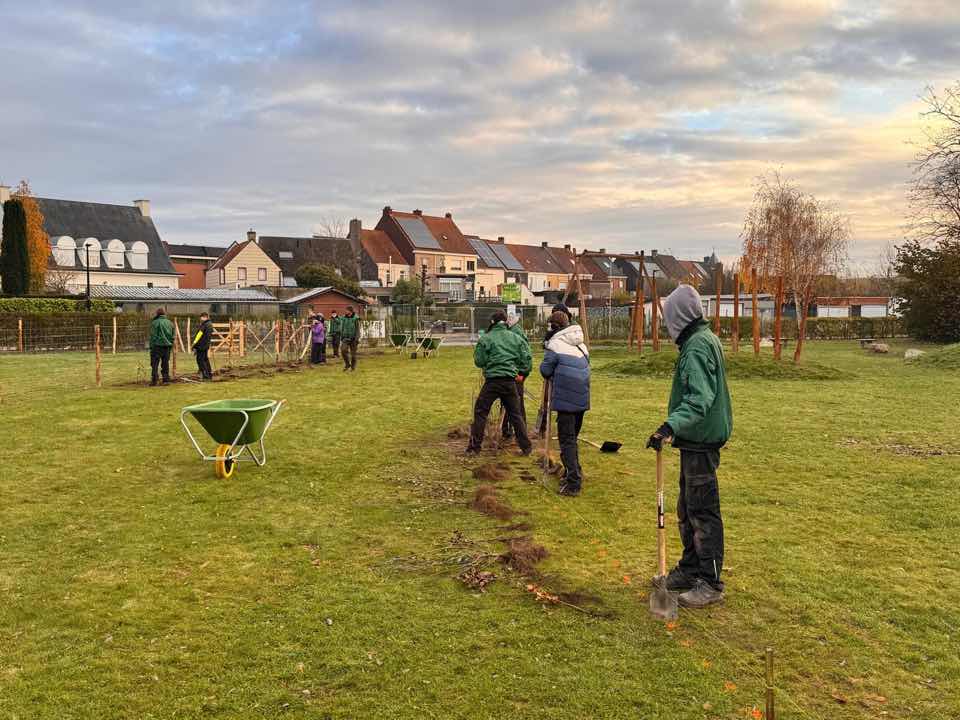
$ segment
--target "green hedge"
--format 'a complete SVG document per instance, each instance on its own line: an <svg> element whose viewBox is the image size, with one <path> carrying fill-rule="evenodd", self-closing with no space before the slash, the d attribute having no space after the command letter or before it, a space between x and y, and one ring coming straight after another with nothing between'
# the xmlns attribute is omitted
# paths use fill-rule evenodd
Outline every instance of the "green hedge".
<svg viewBox="0 0 960 720"><path fill-rule="evenodd" d="M0 298L0 314L43 314L81 312L87 312L86 299L30 297L12 297L10 298ZM100 313L113 312L114 304L111 300L99 299L92 299L91 304L91 311Z"/></svg>

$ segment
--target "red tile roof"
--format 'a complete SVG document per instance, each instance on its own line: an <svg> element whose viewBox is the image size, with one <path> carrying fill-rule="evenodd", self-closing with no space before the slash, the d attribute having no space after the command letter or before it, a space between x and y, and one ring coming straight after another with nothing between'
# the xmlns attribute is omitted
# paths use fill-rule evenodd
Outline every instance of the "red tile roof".
<svg viewBox="0 0 960 720"><path fill-rule="evenodd" d="M394 263L400 265L406 265L407 261L391 239L385 232L378 230L360 229L360 241L363 248L374 262L380 264Z"/></svg>
<svg viewBox="0 0 960 720"><path fill-rule="evenodd" d="M407 213L391 210L389 214L396 217L401 217L419 219L424 223L430 232L437 241L443 251L453 253L476 256L476 252L451 217L444 217L430 216L425 214Z"/></svg>
<svg viewBox="0 0 960 720"><path fill-rule="evenodd" d="M526 272L557 274L564 274L568 272L563 264L556 259L550 250L539 245L527 245L505 244L514 257L520 262Z"/></svg>

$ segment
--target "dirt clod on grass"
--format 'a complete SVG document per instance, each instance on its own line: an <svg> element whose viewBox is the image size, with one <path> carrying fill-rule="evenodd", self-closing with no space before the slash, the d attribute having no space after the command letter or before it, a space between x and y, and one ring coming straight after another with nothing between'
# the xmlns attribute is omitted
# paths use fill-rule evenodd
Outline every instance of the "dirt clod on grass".
<svg viewBox="0 0 960 720"><path fill-rule="evenodd" d="M471 589L477 590L481 593L485 591L486 586L496 580L497 576L494 572L482 570L476 567L471 567L458 575L458 580L466 586Z"/></svg>
<svg viewBox="0 0 960 720"><path fill-rule="evenodd" d="M500 520L509 520L514 516L515 512L509 505L500 500L496 492L496 488L488 484L484 484L477 487L473 500L470 506L477 511Z"/></svg>
<svg viewBox="0 0 960 720"><path fill-rule="evenodd" d="M536 466L542 469L546 468L547 473L555 475L563 471L563 466L552 458L545 455L541 452L536 461Z"/></svg>
<svg viewBox="0 0 960 720"><path fill-rule="evenodd" d="M548 556L548 552L544 546L535 543L529 538L515 538L510 540L507 550L498 559L508 567L520 574L527 577L534 577L538 576L536 565Z"/></svg>
<svg viewBox="0 0 960 720"><path fill-rule="evenodd" d="M449 430L447 434L448 439L464 439L469 437L469 431L461 427L454 427Z"/></svg>
<svg viewBox="0 0 960 720"><path fill-rule="evenodd" d="M473 471L473 475L477 480L489 482L495 482L507 480L511 475L511 470L508 466L501 463L488 463L477 467Z"/></svg>

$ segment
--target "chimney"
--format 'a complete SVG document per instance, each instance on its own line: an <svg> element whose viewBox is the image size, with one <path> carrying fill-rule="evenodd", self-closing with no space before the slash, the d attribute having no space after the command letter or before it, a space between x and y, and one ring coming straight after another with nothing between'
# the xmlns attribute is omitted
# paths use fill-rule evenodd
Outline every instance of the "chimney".
<svg viewBox="0 0 960 720"><path fill-rule="evenodd" d="M571 246L570 244L566 244L563 246L564 250L569 251L571 250Z"/></svg>
<svg viewBox="0 0 960 720"><path fill-rule="evenodd" d="M548 247L548 243L546 241L542 241L541 243L541 247L543 248L547 248Z"/></svg>
<svg viewBox="0 0 960 720"><path fill-rule="evenodd" d="M708 256L704 256L703 261L704 265L709 266L710 262L710 257Z"/></svg>
<svg viewBox="0 0 960 720"><path fill-rule="evenodd" d="M361 238L362 222L359 218L350 219L348 237L355 260L355 272L358 279L362 279L362 249Z"/></svg>
<svg viewBox="0 0 960 720"><path fill-rule="evenodd" d="M502 243L506 242L505 241L505 237L503 236L498 236L497 241L497 242Z"/></svg>
<svg viewBox="0 0 960 720"><path fill-rule="evenodd" d="M651 257L657 257L658 252L657 249L652 249L651 252Z"/></svg>
<svg viewBox="0 0 960 720"><path fill-rule="evenodd" d="M420 209L414 209L413 212L414 215L418 216L422 216L422 210Z"/></svg>
<svg viewBox="0 0 960 720"><path fill-rule="evenodd" d="M11 199L11 190L9 186L4 185L0 185L0 205Z"/></svg>
<svg viewBox="0 0 960 720"><path fill-rule="evenodd" d="M257 233L251 228L246 233L248 241L252 241L258 244L257 237Z"/></svg>
<svg viewBox="0 0 960 720"><path fill-rule="evenodd" d="M448 212L445 213L445 218L448 219L452 219L452 213Z"/></svg>
<svg viewBox="0 0 960 720"><path fill-rule="evenodd" d="M600 248L599 253L601 254L605 254L606 251L605 248Z"/></svg>
<svg viewBox="0 0 960 720"><path fill-rule="evenodd" d="M137 199L133 203L140 211L142 217L151 217L150 201L145 199Z"/></svg>
<svg viewBox="0 0 960 720"><path fill-rule="evenodd" d="M383 207L383 215L387 215L391 213L393 211L392 210L391 206L387 205Z"/></svg>

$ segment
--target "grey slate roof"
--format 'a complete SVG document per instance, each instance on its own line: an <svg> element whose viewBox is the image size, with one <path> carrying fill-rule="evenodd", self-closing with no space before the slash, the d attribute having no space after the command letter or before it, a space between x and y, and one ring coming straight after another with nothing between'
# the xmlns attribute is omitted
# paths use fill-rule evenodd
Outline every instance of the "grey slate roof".
<svg viewBox="0 0 960 720"><path fill-rule="evenodd" d="M356 278L356 264L351 244L348 238L322 237L302 237L260 236L257 243L264 251L281 269L285 278L294 276L299 268L305 264L327 264L339 269L343 277ZM280 252L290 253L293 257L281 257Z"/></svg>
<svg viewBox="0 0 960 720"><path fill-rule="evenodd" d="M80 247L84 238L96 237L104 247L110 239L118 239L127 245L139 241L145 243L148 249L147 268L139 271L131 270L127 262L124 268L108 268L102 263L96 272L143 272L167 274L176 274L152 219L144 216L135 205L116 205L45 198L35 198L44 216L44 229L50 237L71 236ZM80 267L79 256L74 267Z"/></svg>
<svg viewBox="0 0 960 720"><path fill-rule="evenodd" d="M227 248L220 246L206 246L186 244L172 244L163 242L169 256L194 257L201 257L211 259L219 258L223 254Z"/></svg>
<svg viewBox="0 0 960 720"><path fill-rule="evenodd" d="M130 286L92 285L90 289L92 297L123 301L156 301L203 302L232 302L279 303L276 297L264 291L252 288L226 288L182 289Z"/></svg>

